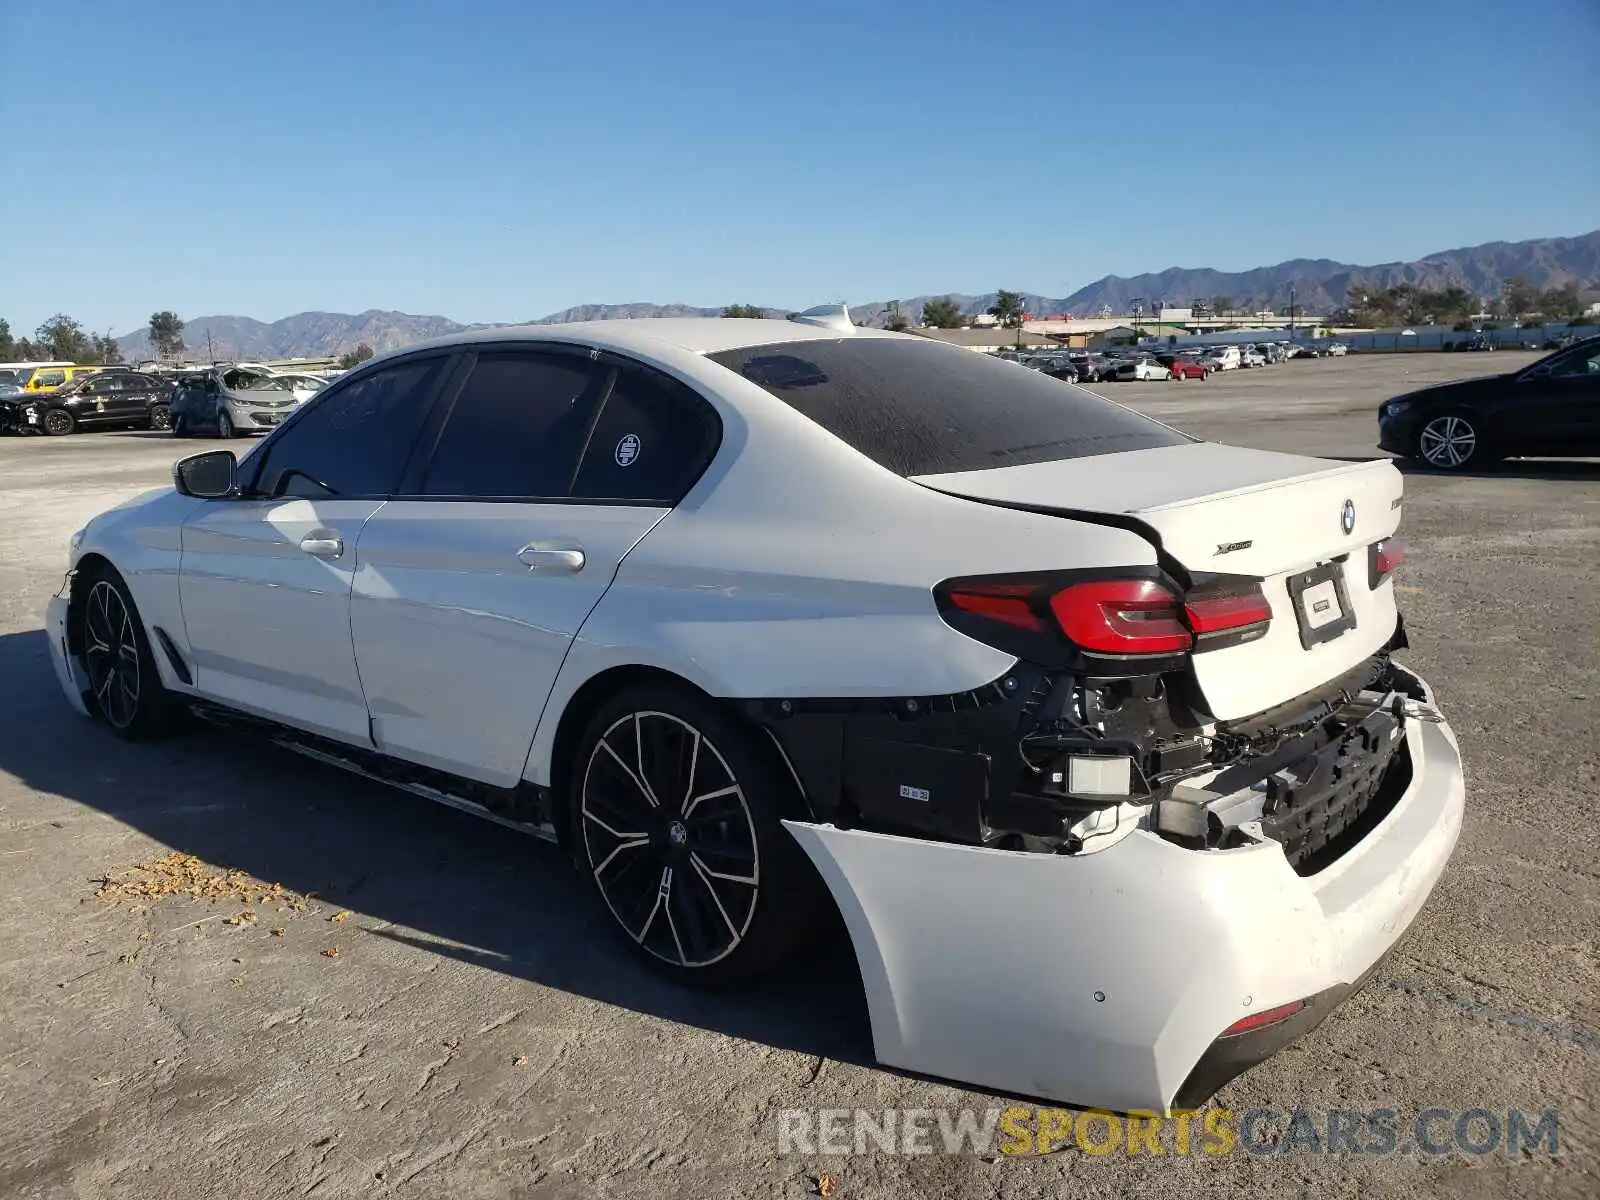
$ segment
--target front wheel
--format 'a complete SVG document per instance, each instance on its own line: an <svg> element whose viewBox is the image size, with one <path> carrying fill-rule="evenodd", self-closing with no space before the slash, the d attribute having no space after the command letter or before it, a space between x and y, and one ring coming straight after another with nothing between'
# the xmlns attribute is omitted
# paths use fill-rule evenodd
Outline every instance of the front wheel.
<svg viewBox="0 0 1600 1200"><path fill-rule="evenodd" d="M219 408L217 419L217 437L223 439L230 439L236 437L236 431L230 416L225 408Z"/></svg>
<svg viewBox="0 0 1600 1200"><path fill-rule="evenodd" d="M1440 470L1450 471L1463 469L1487 458L1480 434L1472 418L1464 413L1447 413L1430 418L1419 431L1417 441L1417 456L1430 466Z"/></svg>
<svg viewBox="0 0 1600 1200"><path fill-rule="evenodd" d="M72 413L64 409L58 408L48 408L43 414L41 420L41 427L46 435L55 436L62 436L71 434L76 428L76 420Z"/></svg>
<svg viewBox="0 0 1600 1200"><path fill-rule="evenodd" d="M780 967L800 949L816 928L823 886L801 849L779 822L796 788L755 736L707 699L669 687L630 688L603 706L590 723L575 757L569 798L575 853L617 926L654 969L690 986L717 987Z"/></svg>
<svg viewBox="0 0 1600 1200"><path fill-rule="evenodd" d="M126 584L111 567L103 566L89 574L76 617L79 644L90 687L89 707L117 736L130 740L142 740L160 736L170 730L176 705L160 679L149 642Z"/></svg>

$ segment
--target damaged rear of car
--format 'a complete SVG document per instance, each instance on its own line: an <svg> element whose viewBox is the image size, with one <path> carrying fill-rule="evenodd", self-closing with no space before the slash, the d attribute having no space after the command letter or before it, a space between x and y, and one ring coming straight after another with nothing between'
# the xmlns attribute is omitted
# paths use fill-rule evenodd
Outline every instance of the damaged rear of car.
<svg viewBox="0 0 1600 1200"><path fill-rule="evenodd" d="M1021 442L999 427L1026 419L1026 403L989 406L964 429L955 358L941 360L942 380L915 381L874 361L899 353L843 342L786 362L775 354L719 356L884 467L933 494L1019 514L1018 533L1037 538L1039 517L1136 535L1148 552L1143 564L1059 567L1041 542L1040 569L947 575L932 590L944 625L1015 660L986 686L957 694L753 705L810 795L838 796L837 807L787 825L823 875L849 927L867 987L878 1058L890 1064L1021 1094L1122 1109L1193 1105L1318 1022L1368 976L1420 909L1455 845L1465 801L1459 750L1425 683L1394 658L1408 643L1394 596L1403 479L1387 462L1346 464L1199 442L1096 399L1068 440ZM919 416L873 415L863 396L893 378L919 395Z"/></svg>

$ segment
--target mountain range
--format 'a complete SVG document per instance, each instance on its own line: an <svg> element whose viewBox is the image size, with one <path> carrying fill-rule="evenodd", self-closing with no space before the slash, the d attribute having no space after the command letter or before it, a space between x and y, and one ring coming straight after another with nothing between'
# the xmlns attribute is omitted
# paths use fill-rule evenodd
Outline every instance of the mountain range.
<svg viewBox="0 0 1600 1200"><path fill-rule="evenodd" d="M1239 272L1180 267L1128 277L1107 276L1062 299L1024 293L1026 309L1036 314L1096 315L1106 306L1121 314L1137 299L1149 309L1161 303L1179 307L1225 295L1242 310L1286 307L1291 287L1301 312L1322 315L1342 305L1351 287L1385 288L1403 283L1433 290L1455 285L1485 299L1495 297L1506 280L1517 276L1539 290L1576 282L1582 288L1600 287L1600 229L1580 236L1491 243L1429 254L1417 260L1364 266L1323 259L1298 259ZM416 315L374 309L358 314L304 312L269 323L242 316L201 316L188 321L183 335L190 359L255 359L333 356L365 343L380 352L483 325L465 325L441 316ZM680 303L584 304L532 320L497 324L538 324L618 318L719 315L723 306L695 307ZM895 303L903 315L915 321L930 295L851 306L852 315L859 324L882 326ZM146 330L135 330L117 339L125 359L136 362L154 356ZM980 314L995 301L995 293L950 293L965 314ZM790 309L772 305L767 312L780 315Z"/></svg>

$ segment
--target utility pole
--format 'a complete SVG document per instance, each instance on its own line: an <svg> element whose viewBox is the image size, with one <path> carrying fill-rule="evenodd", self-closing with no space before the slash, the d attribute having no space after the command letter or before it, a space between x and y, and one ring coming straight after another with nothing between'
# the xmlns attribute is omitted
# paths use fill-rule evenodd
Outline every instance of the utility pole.
<svg viewBox="0 0 1600 1200"><path fill-rule="evenodd" d="M1292 282L1289 288L1289 330L1291 344L1294 339L1296 310L1295 299L1295 289Z"/></svg>

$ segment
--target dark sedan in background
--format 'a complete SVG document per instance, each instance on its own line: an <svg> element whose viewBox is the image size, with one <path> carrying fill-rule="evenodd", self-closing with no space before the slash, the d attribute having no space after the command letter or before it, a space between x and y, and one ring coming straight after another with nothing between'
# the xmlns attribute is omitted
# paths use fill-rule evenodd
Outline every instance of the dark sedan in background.
<svg viewBox="0 0 1600 1200"><path fill-rule="evenodd" d="M76 378L51 391L31 394L19 407L17 416L19 427L54 436L71 434L81 428L124 427L166 429L169 424L171 384L157 376L129 369L109 368Z"/></svg>
<svg viewBox="0 0 1600 1200"><path fill-rule="evenodd" d="M1600 457L1600 336L1550 354L1522 370L1433 386L1388 399L1379 407L1380 448L1444 471L1471 469L1512 456Z"/></svg>

